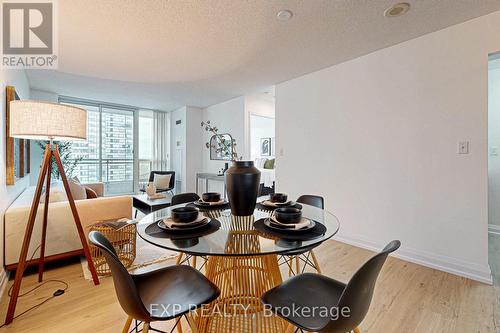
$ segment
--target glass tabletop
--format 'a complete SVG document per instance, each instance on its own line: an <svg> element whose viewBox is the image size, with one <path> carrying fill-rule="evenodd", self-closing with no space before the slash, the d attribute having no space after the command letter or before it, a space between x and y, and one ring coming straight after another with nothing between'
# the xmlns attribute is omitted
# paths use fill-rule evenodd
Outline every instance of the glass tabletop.
<svg viewBox="0 0 500 333"><path fill-rule="evenodd" d="M270 229L261 228L257 230L254 226L254 222L271 217L271 211L255 209L254 214L250 216L233 216L229 209L219 209L201 210L203 214L212 219L213 226L208 229L205 234L201 233L192 238L188 233L171 237L156 226L158 221L170 216L170 209L186 205L184 204L159 210L148 215L141 219L137 226L137 232L142 239L154 245L167 249L199 256L248 256L274 254L283 254L318 245L336 234L339 228L339 222L335 215L325 210L308 205L302 204L302 216L311 220L320 225L321 234L315 235L313 239L304 240L306 233L302 237L295 233L278 234Z"/></svg>

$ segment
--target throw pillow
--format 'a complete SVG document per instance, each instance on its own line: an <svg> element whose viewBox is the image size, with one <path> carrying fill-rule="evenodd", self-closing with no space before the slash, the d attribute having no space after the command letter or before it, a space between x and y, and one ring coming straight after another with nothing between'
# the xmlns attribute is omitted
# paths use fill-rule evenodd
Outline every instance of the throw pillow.
<svg viewBox="0 0 500 333"><path fill-rule="evenodd" d="M170 181L171 177L171 174L166 175L156 174L155 172L154 177L154 186L159 190L165 190L169 188Z"/></svg>
<svg viewBox="0 0 500 333"><path fill-rule="evenodd" d="M265 162L264 167L264 169L274 169L275 161L275 159L269 159Z"/></svg>
<svg viewBox="0 0 500 333"><path fill-rule="evenodd" d="M79 182L78 178L74 177L75 178L72 178L68 181L70 190L74 200L82 200L87 199L87 195L86 193L85 186Z"/></svg>
<svg viewBox="0 0 500 333"><path fill-rule="evenodd" d="M92 189L88 187L85 187L87 199L93 199L98 198L98 196L96 192Z"/></svg>

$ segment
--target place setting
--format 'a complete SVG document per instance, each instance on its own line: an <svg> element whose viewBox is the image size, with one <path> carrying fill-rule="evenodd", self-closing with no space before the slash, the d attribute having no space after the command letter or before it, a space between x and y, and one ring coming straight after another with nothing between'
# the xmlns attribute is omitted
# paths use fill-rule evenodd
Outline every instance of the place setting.
<svg viewBox="0 0 500 333"><path fill-rule="evenodd" d="M323 224L302 216L302 212L300 209L292 207L277 207L269 217L260 219L254 222L254 228L259 231L276 237L292 240L311 240L324 235L327 229Z"/></svg>
<svg viewBox="0 0 500 333"><path fill-rule="evenodd" d="M218 209L216 210L224 209L229 207L229 202L225 200L222 198L220 193L216 192L206 192L208 193L203 193L201 198L199 200L192 202L194 203L187 205L190 206L194 206L203 210Z"/></svg>
<svg viewBox="0 0 500 333"><path fill-rule="evenodd" d="M186 206L172 209L170 216L159 219L149 225L145 230L146 234L154 237L178 239L193 238L204 236L216 231L220 228L220 222L217 220L203 214L198 208Z"/></svg>
<svg viewBox="0 0 500 333"><path fill-rule="evenodd" d="M272 211L278 208L283 207L287 207L299 209L302 209L302 205L299 204L294 201L288 199L288 195L285 193L273 193L269 195L269 198L257 203L256 207L261 210Z"/></svg>

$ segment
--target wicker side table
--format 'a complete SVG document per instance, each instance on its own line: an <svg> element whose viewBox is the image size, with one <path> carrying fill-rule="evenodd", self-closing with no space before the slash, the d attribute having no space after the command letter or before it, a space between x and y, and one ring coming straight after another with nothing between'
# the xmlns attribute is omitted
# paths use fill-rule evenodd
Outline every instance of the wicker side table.
<svg viewBox="0 0 500 333"><path fill-rule="evenodd" d="M129 219L124 218L119 220L112 220L100 221L90 227L90 231L97 231L101 233L110 241L118 255L120 260L126 268L130 267L135 259L136 255L136 223L130 223ZM90 243L90 250L93 262L98 275L103 276L108 276L112 274L100 249Z"/></svg>

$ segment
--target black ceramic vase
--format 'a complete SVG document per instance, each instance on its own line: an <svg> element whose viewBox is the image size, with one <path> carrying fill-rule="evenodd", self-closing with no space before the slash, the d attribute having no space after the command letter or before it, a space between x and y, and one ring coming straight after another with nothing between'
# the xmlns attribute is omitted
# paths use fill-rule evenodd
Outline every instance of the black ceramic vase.
<svg viewBox="0 0 500 333"><path fill-rule="evenodd" d="M233 215L240 216L247 216L252 215L254 211L259 190L261 173L254 165L254 161L233 161L232 165L226 172L226 185L231 212Z"/></svg>

